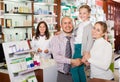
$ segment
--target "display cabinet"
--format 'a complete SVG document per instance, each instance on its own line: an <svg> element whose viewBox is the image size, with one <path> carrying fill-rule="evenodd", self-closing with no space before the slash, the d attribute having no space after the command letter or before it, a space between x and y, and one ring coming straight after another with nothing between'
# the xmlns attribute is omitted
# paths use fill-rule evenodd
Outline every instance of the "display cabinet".
<svg viewBox="0 0 120 82"><path fill-rule="evenodd" d="M11 82L37 82L37 80L35 75L34 70L38 69L39 67L34 65L34 63L33 58L32 58L30 53L34 51L35 50L32 50L30 49L27 41L15 41L13 42L9 42L3 43L3 48L5 55L7 66Z"/></svg>

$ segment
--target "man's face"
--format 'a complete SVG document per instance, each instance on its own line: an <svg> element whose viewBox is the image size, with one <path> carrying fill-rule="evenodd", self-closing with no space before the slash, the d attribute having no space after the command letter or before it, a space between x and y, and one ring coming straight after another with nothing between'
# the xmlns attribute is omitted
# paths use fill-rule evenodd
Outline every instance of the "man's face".
<svg viewBox="0 0 120 82"><path fill-rule="evenodd" d="M64 32L67 33L71 33L73 29L73 25L72 20L68 17L66 17L62 19L61 26Z"/></svg>

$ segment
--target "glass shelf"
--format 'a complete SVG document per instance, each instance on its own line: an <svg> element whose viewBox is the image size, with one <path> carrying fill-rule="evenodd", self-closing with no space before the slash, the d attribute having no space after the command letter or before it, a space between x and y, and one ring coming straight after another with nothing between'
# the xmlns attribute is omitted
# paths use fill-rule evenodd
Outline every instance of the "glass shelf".
<svg viewBox="0 0 120 82"><path fill-rule="evenodd" d="M3 0L5 1L0 1L2 3L8 3L6 2L14 3L18 3L19 1L19 3L32 2L34 0Z"/></svg>
<svg viewBox="0 0 120 82"><path fill-rule="evenodd" d="M20 51L18 52L10 53L10 55L16 55L28 53L35 51L32 49L28 50Z"/></svg>
<svg viewBox="0 0 120 82"><path fill-rule="evenodd" d="M49 32L57 32L57 30L49 30Z"/></svg>
<svg viewBox="0 0 120 82"><path fill-rule="evenodd" d="M34 5L38 5L45 6L57 6L57 4L50 3L38 2L34 2Z"/></svg>
<svg viewBox="0 0 120 82"><path fill-rule="evenodd" d="M40 69L40 67L38 65L37 67L33 67L29 69L19 72L19 76L20 75L26 74L35 70Z"/></svg>
<svg viewBox="0 0 120 82"><path fill-rule="evenodd" d="M57 17L57 15L53 15L45 14L35 14L34 16L46 17Z"/></svg>

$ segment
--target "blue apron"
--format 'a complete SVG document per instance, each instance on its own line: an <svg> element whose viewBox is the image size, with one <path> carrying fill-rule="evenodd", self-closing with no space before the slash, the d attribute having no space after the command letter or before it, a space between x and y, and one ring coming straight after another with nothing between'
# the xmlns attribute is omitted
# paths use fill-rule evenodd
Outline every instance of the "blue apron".
<svg viewBox="0 0 120 82"><path fill-rule="evenodd" d="M76 67L71 68L71 72L72 76L74 82L86 82L86 77L84 69L84 64L81 65ZM81 51L81 46L83 45L79 44L74 44L75 48L74 46L75 53L74 51L73 59L78 58L82 58Z"/></svg>

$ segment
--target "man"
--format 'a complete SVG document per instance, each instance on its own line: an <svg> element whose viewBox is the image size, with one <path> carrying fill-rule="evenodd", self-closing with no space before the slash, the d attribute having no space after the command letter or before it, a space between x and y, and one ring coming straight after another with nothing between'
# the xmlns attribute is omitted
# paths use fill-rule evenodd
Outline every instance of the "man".
<svg viewBox="0 0 120 82"><path fill-rule="evenodd" d="M81 61L82 60L78 58L76 59L72 59L72 56L74 55L71 55L75 52L72 50L74 50L73 46L74 46L73 42L74 42L72 34L73 28L73 22L71 18L67 17L63 17L61 21L61 27L63 31L58 35L54 36L51 41L50 43L51 47L51 52L52 50L53 57L57 63L58 74L57 78L57 82L73 82L72 77L70 73L70 67L73 66L78 66L82 64ZM69 53L70 56L66 56L66 54L67 54ZM67 47L67 46L69 42L69 47ZM67 38L68 36L69 38L69 39Z"/></svg>

